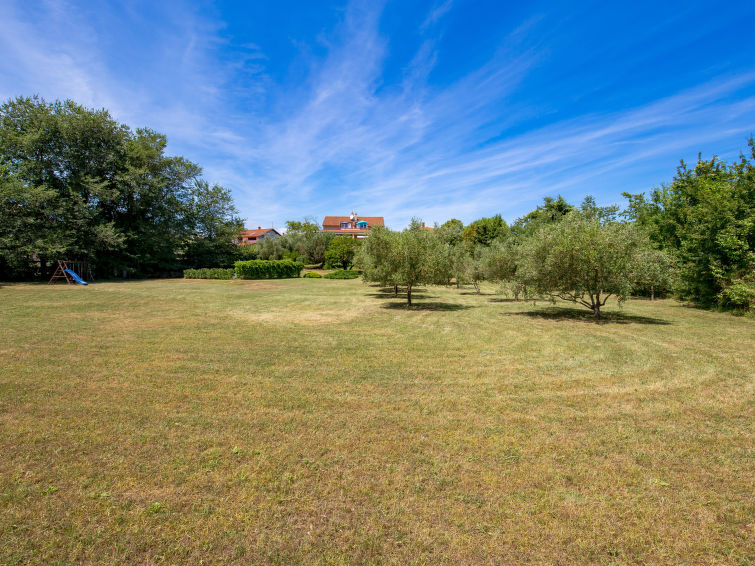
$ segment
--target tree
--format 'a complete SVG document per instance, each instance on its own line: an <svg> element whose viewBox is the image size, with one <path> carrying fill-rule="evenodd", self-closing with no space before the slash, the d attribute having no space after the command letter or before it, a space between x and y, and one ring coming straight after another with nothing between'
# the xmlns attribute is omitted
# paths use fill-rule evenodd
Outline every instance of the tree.
<svg viewBox="0 0 755 566"><path fill-rule="evenodd" d="M398 285L396 275L398 271L397 248L397 233L382 226L376 226L371 229L369 234L355 254L354 264L362 270L363 280L379 283L384 286L393 286L395 297L398 293Z"/></svg>
<svg viewBox="0 0 755 566"><path fill-rule="evenodd" d="M332 239L325 253L325 266L331 268L349 269L351 267L359 241L347 236L339 236Z"/></svg>
<svg viewBox="0 0 755 566"><path fill-rule="evenodd" d="M575 209L572 205L566 202L560 194L556 199L549 197L545 197L543 204L538 207L524 216L516 220L511 229L512 233L517 236L525 236L530 235L538 231L542 226L559 221Z"/></svg>
<svg viewBox="0 0 755 566"><path fill-rule="evenodd" d="M671 290L675 282L677 268L675 260L669 253L649 247L637 253L634 280L637 288L645 289L649 292L651 301L655 301L655 296L657 292L665 292Z"/></svg>
<svg viewBox="0 0 755 566"><path fill-rule="evenodd" d="M306 234L312 234L319 233L322 227L317 223L313 217L307 217L302 221L290 220L286 221L286 233L298 232Z"/></svg>
<svg viewBox="0 0 755 566"><path fill-rule="evenodd" d="M412 306L412 289L419 284L448 284L451 278L450 247L433 231L422 229L421 221L415 218L404 232L395 232L379 227L373 228L357 256L358 265L363 269L363 278L367 281L374 281L384 285L393 285L396 293L398 284L407 288L407 305Z"/></svg>
<svg viewBox="0 0 755 566"><path fill-rule="evenodd" d="M602 223L616 222L620 211L620 207L616 205L611 205L603 207L599 207L592 195L588 195L583 200L580 206L580 212L584 218L592 219L596 219Z"/></svg>
<svg viewBox="0 0 755 566"><path fill-rule="evenodd" d="M520 260L517 270L517 279L538 293L575 302L592 310L596 318L601 318L600 309L612 295L622 302L633 289L638 253L649 248L649 242L643 233L631 224L614 223L602 224L598 219L587 219L578 213L569 213L561 221L543 226L538 232L524 241L520 249Z"/></svg>
<svg viewBox="0 0 755 566"><path fill-rule="evenodd" d="M337 235L327 232L306 233L301 250L302 255L308 263L315 264L324 264L325 260L325 254L331 242Z"/></svg>
<svg viewBox="0 0 755 566"><path fill-rule="evenodd" d="M329 246L335 235L331 233L321 231L321 227L313 217L305 217L304 221L290 220L286 222L286 237L288 241L287 247L294 248L298 251L298 256L304 261L311 264L323 264L325 261L325 254Z"/></svg>
<svg viewBox="0 0 755 566"><path fill-rule="evenodd" d="M508 231L508 227L500 214L487 218L482 218L473 222L463 230L463 237L465 241L477 246L488 246L494 240L502 237L506 235Z"/></svg>
<svg viewBox="0 0 755 566"><path fill-rule="evenodd" d="M528 298L528 288L517 279L517 272L520 254L518 238L513 237L503 241L496 241L488 248L484 250L481 260L484 277L489 280L507 284L517 302L521 294Z"/></svg>
<svg viewBox="0 0 755 566"><path fill-rule="evenodd" d="M230 191L218 185L211 186L204 179L198 179L192 188L186 202L187 210L185 214L188 236L184 253L184 264L189 267L224 267L232 265L237 255L238 246L232 242L243 228L243 223L238 216Z"/></svg>
<svg viewBox="0 0 755 566"><path fill-rule="evenodd" d="M449 247L443 243L434 231L423 230L421 223L418 219L413 219L409 227L402 232L398 233L393 241L395 247L394 252L394 268L393 279L396 284L405 286L407 290L407 305L412 306L412 288L419 284L448 284L451 278L449 256Z"/></svg>
<svg viewBox="0 0 755 566"><path fill-rule="evenodd" d="M164 135L144 128L135 131L115 121L106 110L87 109L70 100L48 103L37 97L17 97L0 105L0 264L6 277L48 276L53 260L62 258L87 260L95 264L99 275L152 272L178 269L194 261L225 262L238 224L229 193L221 187L209 185L202 180L200 167L184 158L165 155L167 140Z"/></svg>
<svg viewBox="0 0 755 566"><path fill-rule="evenodd" d="M254 247L256 250L258 259L267 260L281 260L289 249L287 245L290 239L285 236L273 238L265 238L255 244Z"/></svg>
<svg viewBox="0 0 755 566"><path fill-rule="evenodd" d="M457 289L462 284L472 284L479 295L480 292L480 283L485 277L485 272L483 260L483 255L486 248L476 247L464 241L449 249L449 256L450 274L456 281Z"/></svg>
<svg viewBox="0 0 755 566"><path fill-rule="evenodd" d="M9 279L14 276L21 277L33 276L33 260L35 256L44 258L60 256L68 246L66 235L54 221L55 217L62 213L56 191L38 186L27 187L18 179L0 170L0 279Z"/></svg>
<svg viewBox="0 0 755 566"><path fill-rule="evenodd" d="M437 228L438 236L445 242L450 245L455 246L461 242L463 238L464 226L460 220L454 218L447 221Z"/></svg>
<svg viewBox="0 0 755 566"><path fill-rule="evenodd" d="M642 195L623 194L629 199L629 205L624 214L646 230L656 246L675 255L678 261L678 279L676 289L680 297L708 307L717 303L725 307L726 301L724 291L736 281L746 281L755 269L755 142L751 137L749 141L750 156L741 155L738 162L728 163L715 157L707 161L700 158L693 169L682 162L671 184L652 190L649 201Z"/></svg>

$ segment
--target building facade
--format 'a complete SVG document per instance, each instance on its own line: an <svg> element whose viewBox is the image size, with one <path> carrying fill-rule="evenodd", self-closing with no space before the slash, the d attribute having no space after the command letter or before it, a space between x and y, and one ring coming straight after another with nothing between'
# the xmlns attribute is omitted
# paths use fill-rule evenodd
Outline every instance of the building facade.
<svg viewBox="0 0 755 566"><path fill-rule="evenodd" d="M259 227L256 229L246 230L241 233L235 243L239 245L249 245L254 244L268 238L275 238L282 235L273 228L263 228Z"/></svg>
<svg viewBox="0 0 755 566"><path fill-rule="evenodd" d="M349 216L326 216L323 221L322 231L332 233L339 235L352 237L355 239L361 239L367 237L371 228L375 226L384 226L384 217L372 217L360 216L353 211Z"/></svg>

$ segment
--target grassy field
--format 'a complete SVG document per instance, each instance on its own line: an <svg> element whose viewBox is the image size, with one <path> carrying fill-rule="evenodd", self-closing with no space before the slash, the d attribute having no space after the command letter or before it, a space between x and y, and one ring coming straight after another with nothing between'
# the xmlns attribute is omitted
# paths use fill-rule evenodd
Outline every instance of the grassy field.
<svg viewBox="0 0 755 566"><path fill-rule="evenodd" d="M259 282L170 280L70 286L4 285L0 295L0 564L142 563L332 563L755 564L755 320L690 308L671 301L630 300L622 309L610 304L605 322L596 325L587 309L509 301L488 288L479 297L468 290L429 288L416 293L417 306L411 310L379 288L356 281L296 280Z"/></svg>

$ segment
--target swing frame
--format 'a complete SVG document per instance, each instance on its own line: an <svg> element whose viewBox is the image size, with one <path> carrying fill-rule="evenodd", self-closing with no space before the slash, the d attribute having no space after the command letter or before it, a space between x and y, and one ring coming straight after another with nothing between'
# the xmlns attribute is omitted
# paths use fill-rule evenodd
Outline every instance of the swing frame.
<svg viewBox="0 0 755 566"><path fill-rule="evenodd" d="M64 270L68 269L71 270L88 282L93 282L94 280L90 266L88 262L83 261L57 260L57 265L56 269L48 283L49 284L53 284L60 279L64 279L68 285L75 283L74 279Z"/></svg>

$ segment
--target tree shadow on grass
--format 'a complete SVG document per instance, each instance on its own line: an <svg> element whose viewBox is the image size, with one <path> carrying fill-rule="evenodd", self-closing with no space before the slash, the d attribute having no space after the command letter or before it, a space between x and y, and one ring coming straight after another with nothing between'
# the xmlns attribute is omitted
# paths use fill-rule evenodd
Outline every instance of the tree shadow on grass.
<svg viewBox="0 0 755 566"><path fill-rule="evenodd" d="M398 295L394 295L392 291L389 293L371 293L364 295L371 298L386 299L399 299L403 298L406 299L406 292L399 292ZM438 298L438 296L421 293L415 293L413 290L412 295L412 299L419 299Z"/></svg>
<svg viewBox="0 0 755 566"><path fill-rule="evenodd" d="M495 294L496 293L482 292L478 293L474 291L465 291L458 294L462 295L481 296L491 296Z"/></svg>
<svg viewBox="0 0 755 566"><path fill-rule="evenodd" d="M402 302L396 302L386 303L382 305L382 308L394 310L431 311L457 311L470 309L472 307L465 305L455 303L433 302L425 302L413 303L410 308L405 301ZM416 295L412 294L413 301Z"/></svg>
<svg viewBox="0 0 755 566"><path fill-rule="evenodd" d="M376 291L378 292L365 294L367 297L383 299L393 299L406 298L406 288L399 287L398 294L395 296L393 287L382 287ZM418 299L439 298L435 295L427 294L427 288L414 288L412 291L412 299Z"/></svg>
<svg viewBox="0 0 755 566"><path fill-rule="evenodd" d="M596 319L591 311L584 309L552 307L540 310L500 313L506 316L523 316L535 319L558 321L569 321L584 322L596 324L630 324L668 325L673 324L666 320L650 317L626 314L621 312L603 312L600 319Z"/></svg>
<svg viewBox="0 0 755 566"><path fill-rule="evenodd" d="M378 292L380 293L393 295L394 291L394 287L390 286L391 287L383 287L379 285L375 284L376 285L367 285L370 287L379 287ZM417 287L413 287L412 291L413 293L420 292L426 292L428 288ZM399 294L406 294L406 287L398 286Z"/></svg>
<svg viewBox="0 0 755 566"><path fill-rule="evenodd" d="M491 302L496 303L525 303L526 301L514 299L515 298L493 298L488 300Z"/></svg>

